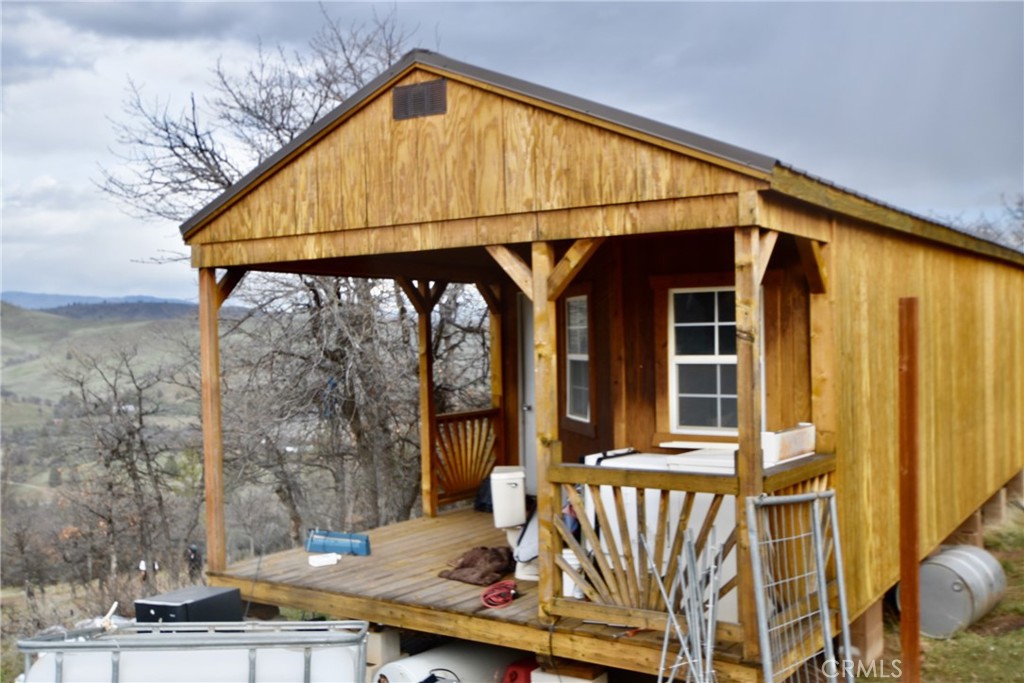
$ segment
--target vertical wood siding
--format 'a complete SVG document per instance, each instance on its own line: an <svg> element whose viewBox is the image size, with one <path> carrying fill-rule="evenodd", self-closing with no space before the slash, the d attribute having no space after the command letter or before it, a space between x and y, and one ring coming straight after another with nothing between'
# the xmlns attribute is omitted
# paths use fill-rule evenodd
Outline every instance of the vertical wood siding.
<svg viewBox="0 0 1024 683"><path fill-rule="evenodd" d="M759 180L571 118L452 80L447 83L448 114L393 121L390 90L385 91L316 143L251 190L189 240L194 245L313 234L511 214L731 193L759 186ZM415 70L396 85L406 85L436 78L432 74ZM295 256L308 258L317 254L312 241L302 244Z"/></svg>
<svg viewBox="0 0 1024 683"><path fill-rule="evenodd" d="M839 426L837 453L837 482L852 615L865 608L898 579L898 426L897 422L898 298L920 298L920 505L921 553L928 553L1024 465L1024 303L1024 273L1019 268L918 241L887 235L854 222L840 223L836 231L835 267Z"/></svg>

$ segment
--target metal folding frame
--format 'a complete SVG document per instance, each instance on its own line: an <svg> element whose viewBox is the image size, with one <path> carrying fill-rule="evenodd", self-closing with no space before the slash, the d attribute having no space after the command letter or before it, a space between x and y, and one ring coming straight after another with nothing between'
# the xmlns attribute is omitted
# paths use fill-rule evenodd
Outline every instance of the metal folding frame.
<svg viewBox="0 0 1024 683"><path fill-rule="evenodd" d="M716 531L712 528L699 565L692 532L687 530L677 569L667 591L646 539L642 534L640 538L648 564L667 610L667 621L659 665L658 683L672 683L678 670L685 665L687 683L712 683L717 679L713 664L723 553L723 547L716 544ZM678 644L678 650L673 663L669 664L670 645L673 637ZM678 602L687 626L684 631L676 612Z"/></svg>
<svg viewBox="0 0 1024 683"><path fill-rule="evenodd" d="M833 641L833 620L837 617L841 635L841 653L850 653L847 606L834 490L794 495L748 497L746 503L763 673L766 682L808 683L823 680L842 680L853 683L852 668L838 658ZM829 574L834 577L838 616L829 599Z"/></svg>

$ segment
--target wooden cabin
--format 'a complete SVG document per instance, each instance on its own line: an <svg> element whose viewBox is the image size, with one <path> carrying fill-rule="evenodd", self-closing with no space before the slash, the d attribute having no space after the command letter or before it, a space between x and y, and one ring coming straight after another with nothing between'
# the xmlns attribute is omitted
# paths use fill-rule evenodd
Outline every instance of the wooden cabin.
<svg viewBox="0 0 1024 683"><path fill-rule="evenodd" d="M616 491L699 492L711 498L699 530L742 497L833 487L837 492L850 617L866 614L899 579L898 309L901 297L919 299L919 528L922 559L1006 485L1020 486L1024 444L1024 255L857 194L760 154L419 49L404 58L186 222L181 228L199 276L209 582L239 588L246 599L530 650L539 654L643 672L656 671L666 613L644 572L598 559L574 572L562 550L579 551L561 521L562 500L577 501L577 486ZM461 415L437 415L432 404L430 348L421 346L422 518L370 531L373 553L314 570L300 549L228 566L225 554L217 309L246 272L259 270L397 279L419 312L421 341L429 338L431 308L444 282L474 283L489 307L492 327L492 409ZM505 542L487 515L446 505L474 493L480 477L457 477L461 462L481 458L490 463L523 464L536 477L541 555L539 581L521 583L522 596L506 609L489 610L479 604L479 588L436 577L464 548ZM744 516L735 514L735 530L725 540L738 569L722 589L738 596L736 616L719 625L717 667L722 680L756 680L757 626ZM736 450L731 473L648 472L580 464L584 456L624 447L659 455L710 447ZM814 454L768 467L762 457L763 437L803 423L813 424ZM469 431L487 448L452 447L450 435ZM563 573L580 583L586 597L563 596ZM657 524L674 525L663 504Z"/></svg>

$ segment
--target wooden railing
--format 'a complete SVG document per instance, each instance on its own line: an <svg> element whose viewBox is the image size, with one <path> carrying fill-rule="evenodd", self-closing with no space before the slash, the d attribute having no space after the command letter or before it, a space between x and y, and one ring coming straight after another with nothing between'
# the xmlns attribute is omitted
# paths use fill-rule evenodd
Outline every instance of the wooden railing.
<svg viewBox="0 0 1024 683"><path fill-rule="evenodd" d="M437 415L436 420L436 438L432 454L432 466L437 485L438 503L442 505L474 497L480 484L495 465L503 463L503 423L500 408Z"/></svg>
<svg viewBox="0 0 1024 683"><path fill-rule="evenodd" d="M702 553L722 515L729 516L738 490L736 477L721 475L703 475L567 465L550 468L549 480L560 488L572 517L579 523L578 538L562 515L555 515L553 525L559 541L552 561L585 596L585 600L564 596L553 596L548 611L556 615L623 624L645 628L664 629L667 610L651 566L666 587L676 573L687 529L691 532L697 553ZM735 557L735 524L723 531L719 522L716 544L722 545L725 558ZM720 591L723 597L736 589L735 574L724 582ZM723 623L720 634L738 636L737 628ZM638 540L645 537L646 545Z"/></svg>
<svg viewBox="0 0 1024 683"><path fill-rule="evenodd" d="M687 529L691 532L698 556L709 543L715 528L715 545L722 545L724 558L720 592L720 606L732 593L734 604L732 621L719 612L718 640L725 642L743 642L743 631L739 623L738 601L753 600L753 596L739 595L737 574L738 556L736 524L736 497L740 489L735 476L635 470L577 465L550 466L547 478L566 504L563 510L556 511L551 521L555 539L551 551L551 563L584 597L560 595L541 596L543 610L551 615L661 630L667 625L667 611L651 567L667 587L677 569ZM763 481L769 495L829 487L834 466L833 456L816 456L772 469ZM579 524L578 531L570 528L574 519ZM644 536L651 558L639 537ZM553 584L561 589L562 581Z"/></svg>

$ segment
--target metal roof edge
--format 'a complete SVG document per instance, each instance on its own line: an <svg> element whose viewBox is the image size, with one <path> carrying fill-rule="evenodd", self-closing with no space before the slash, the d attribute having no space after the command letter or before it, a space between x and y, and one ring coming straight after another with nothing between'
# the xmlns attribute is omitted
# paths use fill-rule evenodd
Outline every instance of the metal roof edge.
<svg viewBox="0 0 1024 683"><path fill-rule="evenodd" d="M756 152L712 138L561 91L453 59L424 49L422 63L543 102L590 116L696 150L769 174L777 161L774 157Z"/></svg>
<svg viewBox="0 0 1024 683"><path fill-rule="evenodd" d="M900 207L844 186L789 164L779 161L778 167L789 172L803 177L813 182L836 190L853 197L907 217L930 225L976 243L975 247L959 245L977 253L1011 262L1019 266L1024 266L1024 253L1000 243L980 237L972 233L936 219ZM923 239L930 239L924 235L918 235ZM937 241L933 237L930 241Z"/></svg>

